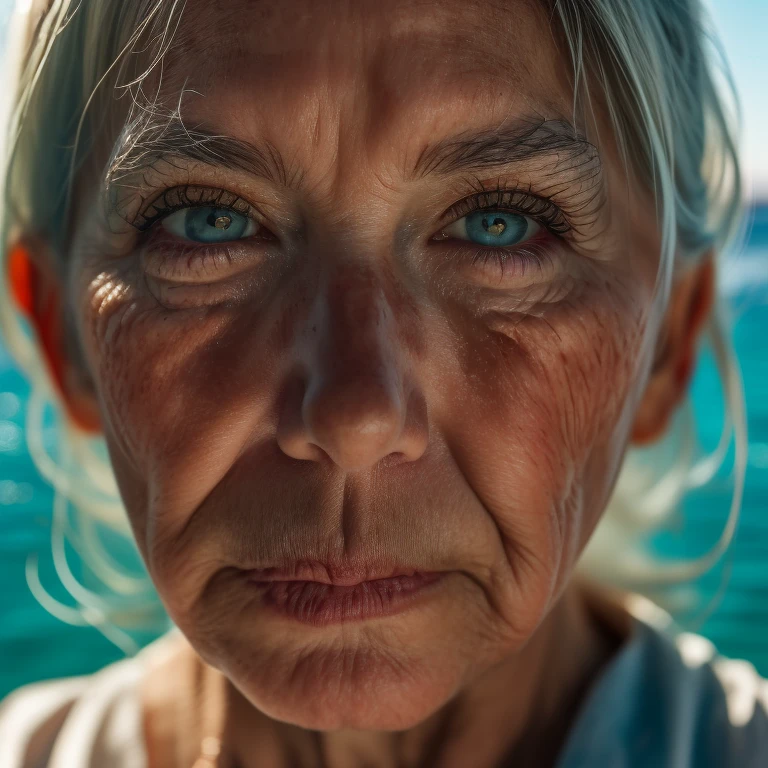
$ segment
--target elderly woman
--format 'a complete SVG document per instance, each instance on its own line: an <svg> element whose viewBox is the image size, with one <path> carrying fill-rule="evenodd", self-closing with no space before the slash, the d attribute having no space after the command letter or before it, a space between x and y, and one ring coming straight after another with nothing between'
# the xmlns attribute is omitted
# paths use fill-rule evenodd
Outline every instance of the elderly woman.
<svg viewBox="0 0 768 768"><path fill-rule="evenodd" d="M698 635L673 635L622 598L579 577L575 567L606 509L629 447L657 442L666 432L689 383L698 342L716 307L716 261L739 216L738 164L708 55L698 0L449 0L427 3L410 0L186 0L56 0L31 4L20 45L25 52L8 140L3 235L6 337L16 350L22 316L35 346L21 364L46 373L73 433L103 436L135 541L174 629L140 652L93 675L29 685L8 696L0 711L1 768L201 768L457 766L546 768L755 766L768 764L767 684L741 662L721 658Z"/></svg>

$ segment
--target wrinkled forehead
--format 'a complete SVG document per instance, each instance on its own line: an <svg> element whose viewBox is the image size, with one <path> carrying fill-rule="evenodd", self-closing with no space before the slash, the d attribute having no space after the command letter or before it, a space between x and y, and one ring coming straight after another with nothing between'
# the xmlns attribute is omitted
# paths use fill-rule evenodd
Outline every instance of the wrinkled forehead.
<svg viewBox="0 0 768 768"><path fill-rule="evenodd" d="M164 64L163 84L171 92L185 86L197 117L208 119L225 113L246 125L259 123L265 130L316 133L336 127L348 131L347 141L364 128L370 146L378 133L384 142L415 129L427 134L439 124L442 132L477 115L479 123L522 114L537 114L547 118L571 116L572 98L562 58L556 48L548 17L538 3L531 0L437 0L433 2L410 0L192 0L187 3L174 45ZM354 117L355 127L340 124L346 115Z"/></svg>

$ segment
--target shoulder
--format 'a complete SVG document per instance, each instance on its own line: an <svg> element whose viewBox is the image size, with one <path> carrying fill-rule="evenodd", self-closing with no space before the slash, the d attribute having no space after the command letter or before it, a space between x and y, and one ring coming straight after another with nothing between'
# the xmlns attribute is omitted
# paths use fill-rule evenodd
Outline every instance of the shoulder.
<svg viewBox="0 0 768 768"><path fill-rule="evenodd" d="M697 634L683 632L674 636L674 646L685 668L685 677L699 682L700 701L693 711L701 717L701 727L708 725L715 733L708 735L700 728L701 742L713 750L718 750L731 760L723 765L737 764L732 756L739 755L739 766L763 766L768 764L768 681L760 675L753 664L747 660L730 658L721 655L710 641Z"/></svg>
<svg viewBox="0 0 768 768"><path fill-rule="evenodd" d="M31 684L18 689L0 701L0 764L12 768L38 768L46 765L53 742L76 701L88 684L88 677L75 677L65 679Z"/></svg>
<svg viewBox="0 0 768 768"><path fill-rule="evenodd" d="M164 656L176 630L148 645L136 656L109 665L93 675L58 679L30 684L17 689L0 702L0 767L5 768L88 768L92 765L108 765L112 768L145 768L146 760L143 742L139 686L148 664Z"/></svg>
<svg viewBox="0 0 768 768"><path fill-rule="evenodd" d="M762 768L768 764L768 683L748 661L723 657L709 640L697 634L682 631L666 612L645 601L628 605L634 623L630 639L595 682L575 725L566 758L557 768L569 768L586 765L621 765L627 768Z"/></svg>
<svg viewBox="0 0 768 768"><path fill-rule="evenodd" d="M763 746L768 747L768 680L762 677L750 661L723 656L711 641L696 633L681 630L666 612L648 603L642 604L638 602L633 610L633 615L645 634L645 642L649 663L659 666L659 672L669 671L672 684L677 679L688 682L699 681L700 687L694 689L702 705L712 703L711 710L733 729L762 730Z"/></svg>

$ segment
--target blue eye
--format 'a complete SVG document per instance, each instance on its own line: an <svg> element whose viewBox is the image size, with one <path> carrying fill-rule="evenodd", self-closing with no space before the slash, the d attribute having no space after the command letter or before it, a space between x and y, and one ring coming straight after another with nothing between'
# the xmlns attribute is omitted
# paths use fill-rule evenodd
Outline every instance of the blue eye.
<svg viewBox="0 0 768 768"><path fill-rule="evenodd" d="M253 219L230 208L219 208L211 206L183 208L164 218L160 224L172 234L183 239L203 244L215 244L235 241L254 235L257 231L259 226Z"/></svg>
<svg viewBox="0 0 768 768"><path fill-rule="evenodd" d="M483 246L509 247L523 242L531 237L539 231L540 225L529 217L523 215L501 210L486 209L475 211L460 218L444 229L443 232L459 239L466 239Z"/></svg>

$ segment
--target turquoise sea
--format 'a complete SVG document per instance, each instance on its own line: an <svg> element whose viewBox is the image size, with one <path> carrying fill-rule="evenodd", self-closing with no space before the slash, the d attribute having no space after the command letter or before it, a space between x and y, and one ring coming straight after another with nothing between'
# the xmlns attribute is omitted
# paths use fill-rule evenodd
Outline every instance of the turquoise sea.
<svg viewBox="0 0 768 768"><path fill-rule="evenodd" d="M6 353L0 347L0 585L0 697L18 685L46 678L89 673L125 655L92 627L71 626L52 616L36 601L24 576L29 553L39 553L41 583L55 598L73 604L56 577L50 545L53 493L34 468L26 447L24 431L28 386ZM728 558L698 582L704 595L723 595L699 631L713 640L724 655L751 660L764 676L768 676L768 462L768 218L768 205L756 207L746 245L727 260L722 282L733 309L735 348L742 366L747 400L750 442L748 474L740 522ZM726 466L706 490L690 497L684 507L685 526L657 538L656 548L666 554L693 556L703 553L717 540L726 519L732 488ZM722 421L722 398L712 356L704 349L692 384L702 446L712 449L717 443ZM144 636L140 642L150 642L162 628ZM723 575L730 576L722 593ZM76 565L77 559L71 551L68 555Z"/></svg>

